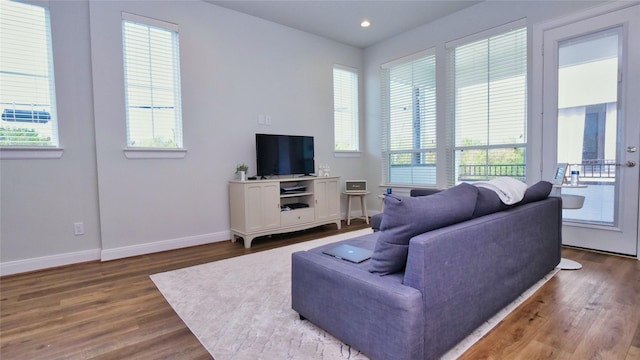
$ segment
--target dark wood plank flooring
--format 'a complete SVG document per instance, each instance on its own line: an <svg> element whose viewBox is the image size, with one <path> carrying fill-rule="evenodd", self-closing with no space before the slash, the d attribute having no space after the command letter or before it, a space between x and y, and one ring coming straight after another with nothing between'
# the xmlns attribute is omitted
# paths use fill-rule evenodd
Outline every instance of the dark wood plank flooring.
<svg viewBox="0 0 640 360"><path fill-rule="evenodd" d="M244 249L242 243L224 242L106 262L90 262L0 278L0 359L208 359L212 358L171 308L149 278L152 274L237 256L367 227L363 221L357 220L339 230L332 225L295 233L256 239L251 249ZM462 359L640 359L640 261L571 249L564 249L564 256L582 262L584 269L577 271L562 271L464 355Z"/></svg>

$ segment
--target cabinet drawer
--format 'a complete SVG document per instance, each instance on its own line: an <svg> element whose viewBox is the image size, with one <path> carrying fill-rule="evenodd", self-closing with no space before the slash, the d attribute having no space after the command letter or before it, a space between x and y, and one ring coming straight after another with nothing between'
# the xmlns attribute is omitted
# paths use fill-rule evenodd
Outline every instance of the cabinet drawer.
<svg viewBox="0 0 640 360"><path fill-rule="evenodd" d="M281 226L288 226L292 225L308 223L313 221L315 216L313 208L307 208L303 209L298 209L287 211L281 211Z"/></svg>

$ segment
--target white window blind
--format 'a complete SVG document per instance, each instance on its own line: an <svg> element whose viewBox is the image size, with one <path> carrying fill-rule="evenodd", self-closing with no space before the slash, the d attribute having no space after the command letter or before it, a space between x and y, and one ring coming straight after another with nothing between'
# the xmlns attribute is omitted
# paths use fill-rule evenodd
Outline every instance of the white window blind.
<svg viewBox="0 0 640 360"><path fill-rule="evenodd" d="M59 145L58 136L53 65L50 24L48 8L7 0L0 0L0 108L2 112L0 124L0 146L42 146L55 147Z"/></svg>
<svg viewBox="0 0 640 360"><path fill-rule="evenodd" d="M423 53L419 59L412 55L411 60L404 61L395 61L388 66L383 66L381 78L382 82L382 139L383 179L388 184L436 185L436 60L433 51Z"/></svg>
<svg viewBox="0 0 640 360"><path fill-rule="evenodd" d="M177 25L123 13L123 40L124 66L127 125L127 146L149 148L183 148L180 79L179 48Z"/></svg>
<svg viewBox="0 0 640 360"><path fill-rule="evenodd" d="M453 178L447 179L450 185L463 181L485 180L501 176L509 176L525 180L525 160L527 116L527 35L526 28L522 27L465 44L449 48L449 81L454 135L454 154L453 169L449 173Z"/></svg>
<svg viewBox="0 0 640 360"><path fill-rule="evenodd" d="M358 74L356 70L336 65L333 70L334 110L334 151L359 151L359 131L358 98Z"/></svg>

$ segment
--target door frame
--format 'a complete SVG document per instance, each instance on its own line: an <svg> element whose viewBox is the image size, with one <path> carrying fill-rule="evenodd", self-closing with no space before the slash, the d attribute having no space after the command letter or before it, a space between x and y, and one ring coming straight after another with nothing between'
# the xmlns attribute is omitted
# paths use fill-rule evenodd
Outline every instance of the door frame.
<svg viewBox="0 0 640 360"><path fill-rule="evenodd" d="M571 24L634 6L640 6L640 1L620 2L608 3L556 19L532 25L531 54L531 71L529 80L532 85L529 97L530 108L529 119L529 147L527 153L528 174L539 174L541 179L549 179L553 178L556 162L545 162L544 159L555 158L555 146L545 149L544 134L544 119L543 115L544 105L543 99L544 93L544 35L545 31ZM636 258L640 260L640 216L639 210L636 222Z"/></svg>

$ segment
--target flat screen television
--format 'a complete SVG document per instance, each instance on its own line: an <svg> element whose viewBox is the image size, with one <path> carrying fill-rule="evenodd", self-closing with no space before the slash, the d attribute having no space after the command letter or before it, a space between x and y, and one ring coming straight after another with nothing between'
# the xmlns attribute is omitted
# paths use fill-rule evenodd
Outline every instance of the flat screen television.
<svg viewBox="0 0 640 360"><path fill-rule="evenodd" d="M277 175L308 175L314 173L314 140L313 136L278 135L271 134L256 134L256 152L257 176L263 177Z"/></svg>

